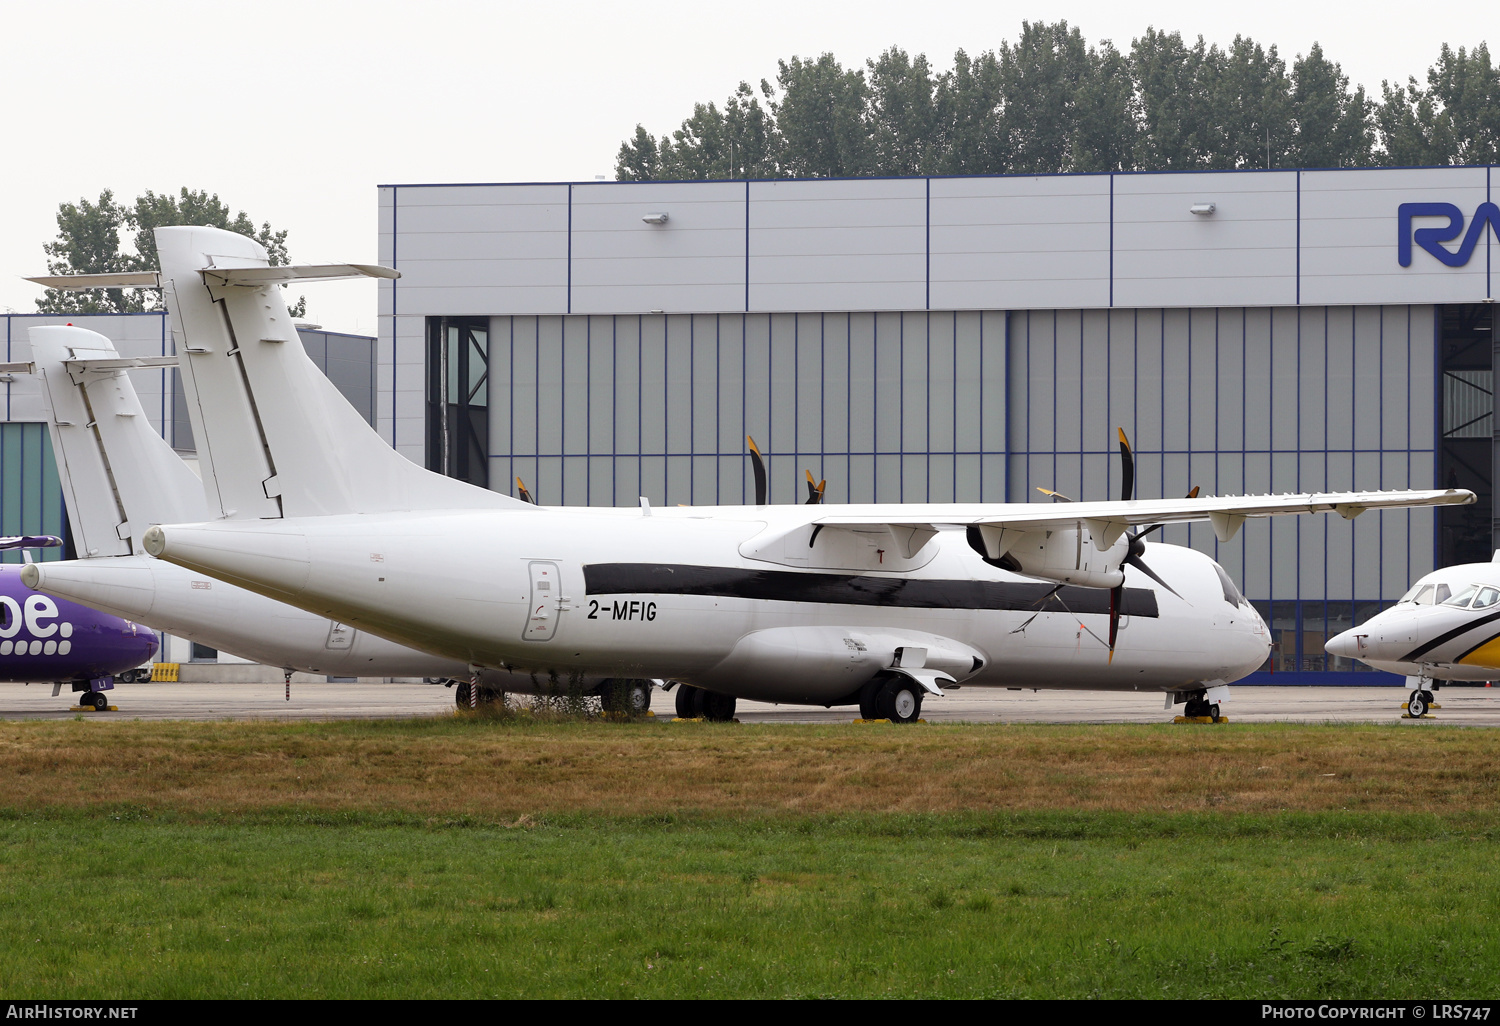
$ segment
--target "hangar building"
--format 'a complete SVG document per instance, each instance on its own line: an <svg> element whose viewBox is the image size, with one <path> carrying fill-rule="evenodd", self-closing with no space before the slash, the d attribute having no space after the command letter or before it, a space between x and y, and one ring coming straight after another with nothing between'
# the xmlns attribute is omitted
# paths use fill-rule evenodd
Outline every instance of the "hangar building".
<svg viewBox="0 0 1500 1026"><path fill-rule="evenodd" d="M1324 655L1323 640L1372 614L1436 564L1489 559L1494 543L1493 249L1500 226L1489 167L1449 168L721 182L393 185L379 188L380 260L403 274L381 284L375 423L398 450L430 467L508 492L517 474L547 504L742 503L750 491L744 436L752 434L771 464L773 502L801 501L803 468L828 481L828 501L1045 501L1038 486L1085 498L1108 498L1121 486L1114 427L1124 427L1137 450L1139 496L1224 493L1461 486L1480 494L1474 507L1254 522L1222 546L1207 525L1165 529L1164 540L1195 545L1219 559L1273 626L1277 646L1265 670L1285 682L1369 682L1354 664Z"/></svg>

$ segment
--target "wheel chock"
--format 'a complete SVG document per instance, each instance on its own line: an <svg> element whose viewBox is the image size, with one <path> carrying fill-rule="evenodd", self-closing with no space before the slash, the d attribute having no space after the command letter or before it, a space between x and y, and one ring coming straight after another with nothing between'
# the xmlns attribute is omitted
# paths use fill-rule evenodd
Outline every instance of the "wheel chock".
<svg viewBox="0 0 1500 1026"><path fill-rule="evenodd" d="M99 710L92 706L88 706L74 705L69 708L69 711L76 712L99 712L103 711L114 712L119 712L118 707L114 705L109 705L106 710Z"/></svg>
<svg viewBox="0 0 1500 1026"><path fill-rule="evenodd" d="M705 717L693 717L689 718L679 717L675 717L668 722L677 723L698 723L705 722Z"/></svg>
<svg viewBox="0 0 1500 1026"><path fill-rule="evenodd" d="M887 718L879 718L875 719L857 719L851 722L857 725L862 724L891 724L893 721ZM914 723L921 724L927 724L926 718L920 718Z"/></svg>
<svg viewBox="0 0 1500 1026"><path fill-rule="evenodd" d="M1193 717L1179 716L1175 716L1173 722L1176 724L1191 723L1196 724L1206 724L1229 723L1228 717L1222 717L1216 718L1208 716Z"/></svg>
<svg viewBox="0 0 1500 1026"><path fill-rule="evenodd" d="M1406 719L1435 719L1429 714L1424 714L1420 716L1413 716L1409 713L1403 713L1401 718Z"/></svg>

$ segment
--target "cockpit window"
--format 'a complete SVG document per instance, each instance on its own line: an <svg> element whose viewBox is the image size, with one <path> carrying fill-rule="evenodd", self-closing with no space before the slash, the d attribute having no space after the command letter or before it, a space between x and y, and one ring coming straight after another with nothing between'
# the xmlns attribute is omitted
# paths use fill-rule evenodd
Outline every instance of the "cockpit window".
<svg viewBox="0 0 1500 1026"><path fill-rule="evenodd" d="M1218 564L1214 563L1214 567L1221 583L1224 600L1232 606L1239 606L1245 604L1245 600L1227 574Z"/></svg>
<svg viewBox="0 0 1500 1026"><path fill-rule="evenodd" d="M1402 598L1398 604L1428 605L1433 603L1434 586L1430 585L1419 585L1411 588Z"/></svg>
<svg viewBox="0 0 1500 1026"><path fill-rule="evenodd" d="M1468 606L1471 600L1479 590L1478 585L1470 585L1463 588L1456 594L1445 602L1443 604L1461 608Z"/></svg>
<svg viewBox="0 0 1500 1026"><path fill-rule="evenodd" d="M1451 588L1446 584L1439 584L1436 589L1435 596L1433 600L1434 604L1442 604L1448 601L1451 594Z"/></svg>
<svg viewBox="0 0 1500 1026"><path fill-rule="evenodd" d="M1500 589L1487 586L1480 589L1472 604L1471 608L1478 609L1488 608L1500 601Z"/></svg>

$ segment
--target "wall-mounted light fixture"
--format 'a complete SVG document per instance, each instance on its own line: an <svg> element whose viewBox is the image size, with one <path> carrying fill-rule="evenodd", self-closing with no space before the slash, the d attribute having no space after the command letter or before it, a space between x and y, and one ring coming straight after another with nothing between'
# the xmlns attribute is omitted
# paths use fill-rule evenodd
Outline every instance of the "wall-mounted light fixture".
<svg viewBox="0 0 1500 1026"><path fill-rule="evenodd" d="M1189 209L1193 215L1204 216L1209 216L1214 214L1216 210L1216 204L1211 202L1199 202L1191 205Z"/></svg>
<svg viewBox="0 0 1500 1026"><path fill-rule="evenodd" d="M642 217L642 221L648 224L658 225L662 225L667 223L669 219L667 212L653 212L647 214Z"/></svg>

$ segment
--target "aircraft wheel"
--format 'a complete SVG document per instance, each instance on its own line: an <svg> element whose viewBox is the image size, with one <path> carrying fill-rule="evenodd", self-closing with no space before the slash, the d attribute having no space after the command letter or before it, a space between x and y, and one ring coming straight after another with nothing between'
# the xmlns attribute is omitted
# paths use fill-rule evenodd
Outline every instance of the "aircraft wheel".
<svg viewBox="0 0 1500 1026"><path fill-rule="evenodd" d="M108 696L100 692L91 692L86 698L85 704L89 704L97 711L107 711L109 703Z"/></svg>
<svg viewBox="0 0 1500 1026"><path fill-rule="evenodd" d="M1217 721L1221 719L1222 715L1220 705L1216 704L1212 704L1210 707L1210 712L1211 718Z"/></svg>
<svg viewBox="0 0 1500 1026"><path fill-rule="evenodd" d="M688 684L679 684L676 689L675 702L676 715L683 719L695 719L704 716L702 697L705 693L703 689Z"/></svg>
<svg viewBox="0 0 1500 1026"><path fill-rule="evenodd" d="M865 684L859 692L859 707L862 720L872 720L882 718L879 709L879 695L886 682L885 678L877 675Z"/></svg>
<svg viewBox="0 0 1500 1026"><path fill-rule="evenodd" d="M1408 703L1408 714L1414 718L1419 718L1427 713L1430 703L1429 693L1419 689L1411 693Z"/></svg>
<svg viewBox="0 0 1500 1026"><path fill-rule="evenodd" d="M702 698L700 702L703 717L712 722L731 722L734 718L737 704L737 700L734 696L706 690L702 690Z"/></svg>
<svg viewBox="0 0 1500 1026"><path fill-rule="evenodd" d="M607 712L623 713L629 715L642 715L650 709L651 699L651 686L649 681L637 679L609 679L603 685L600 692L601 708Z"/></svg>
<svg viewBox="0 0 1500 1026"><path fill-rule="evenodd" d="M456 707L465 710L470 708L470 684L464 682L460 682L454 688L454 698Z"/></svg>
<svg viewBox="0 0 1500 1026"><path fill-rule="evenodd" d="M920 717L922 698L922 693L916 684L903 676L894 676L886 682L879 695L878 704L879 718L889 719L893 723L913 723Z"/></svg>

